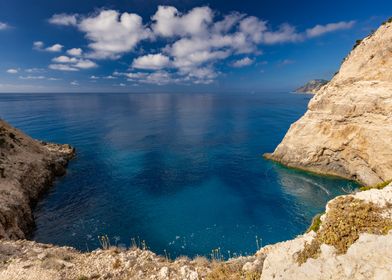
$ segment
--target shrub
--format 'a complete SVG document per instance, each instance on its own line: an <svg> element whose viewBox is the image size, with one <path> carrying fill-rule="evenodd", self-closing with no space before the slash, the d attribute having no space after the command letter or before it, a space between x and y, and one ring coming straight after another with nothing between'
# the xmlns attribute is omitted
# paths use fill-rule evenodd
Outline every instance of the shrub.
<svg viewBox="0 0 392 280"><path fill-rule="evenodd" d="M371 186L362 186L360 187L360 191L366 191L372 189L380 189L378 190L382 189L388 185L392 182L392 180L388 180L384 182L381 182L381 183Z"/></svg>
<svg viewBox="0 0 392 280"><path fill-rule="evenodd" d="M308 258L317 258L320 253L320 248L321 244L326 244L335 247L338 254L342 254L346 253L348 248L358 239L361 233L382 234L387 234L392 228L392 220L382 217L383 208L378 206L373 203L368 203L350 196L336 198L329 206L329 210L325 217L322 228L317 233L316 237L312 240L310 244L305 244L304 248L297 256L297 262L300 264L305 263Z"/></svg>
<svg viewBox="0 0 392 280"><path fill-rule="evenodd" d="M306 232L308 233L308 232L312 231L317 232L319 229L321 225L321 218L320 220L321 216L325 213L320 213L313 217L312 222L310 226L307 230Z"/></svg>

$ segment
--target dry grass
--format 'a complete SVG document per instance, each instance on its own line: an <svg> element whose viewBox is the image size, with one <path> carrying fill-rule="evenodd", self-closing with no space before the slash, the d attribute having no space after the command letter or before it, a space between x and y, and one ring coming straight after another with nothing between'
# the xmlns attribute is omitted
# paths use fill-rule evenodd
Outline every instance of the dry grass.
<svg viewBox="0 0 392 280"><path fill-rule="evenodd" d="M118 259L116 259L113 263L113 269L117 269L121 267L121 261Z"/></svg>
<svg viewBox="0 0 392 280"><path fill-rule="evenodd" d="M243 263L241 262L215 262L213 266L212 271L207 275L206 280L259 280L261 276L261 271L242 271Z"/></svg>
<svg viewBox="0 0 392 280"><path fill-rule="evenodd" d="M320 245L325 244L330 245L336 248L338 254L346 253L348 248L358 239L361 233L381 234L385 234L392 229L392 220L383 218L381 214L384 209L372 203L367 203L349 196L344 197L339 197L330 204L330 208L323 223L321 228L319 229L315 238L310 244L306 244L303 250L297 256L297 262L300 264L304 263L309 258L317 258L320 253Z"/></svg>

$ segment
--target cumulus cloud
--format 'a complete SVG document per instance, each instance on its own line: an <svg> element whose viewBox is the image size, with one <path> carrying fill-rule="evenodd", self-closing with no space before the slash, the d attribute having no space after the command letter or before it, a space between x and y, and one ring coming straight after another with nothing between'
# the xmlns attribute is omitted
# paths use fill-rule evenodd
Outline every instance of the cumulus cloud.
<svg viewBox="0 0 392 280"><path fill-rule="evenodd" d="M73 57L70 57L62 55L63 56L56 57L52 59L53 62L60 63L74 63L78 62L78 59Z"/></svg>
<svg viewBox="0 0 392 280"><path fill-rule="evenodd" d="M7 23L1 22L0 23L0 31L3 30L5 30L9 28L9 25Z"/></svg>
<svg viewBox="0 0 392 280"><path fill-rule="evenodd" d="M213 14L212 10L208 7L197 7L193 9L186 14L181 14L175 7L169 6L159 6L157 11L152 17L153 22L152 28L155 34L165 37L179 36L192 35L200 35L206 32L208 25L212 22L213 18Z"/></svg>
<svg viewBox="0 0 392 280"><path fill-rule="evenodd" d="M249 58L250 57L247 57L240 59L233 62L232 65L234 67L239 68L243 67L248 66L254 63L254 60Z"/></svg>
<svg viewBox="0 0 392 280"><path fill-rule="evenodd" d="M63 47L63 45L59 44L55 44L51 46L45 48L45 46L44 42L40 41L37 41L33 42L33 49L36 50L40 51L55 52L61 52Z"/></svg>
<svg viewBox="0 0 392 280"><path fill-rule="evenodd" d="M164 68L169 66L170 64L170 60L168 56L163 55L159 53L160 54L151 54L139 57L133 60L132 66L133 68L144 69L148 69L155 70Z"/></svg>
<svg viewBox="0 0 392 280"><path fill-rule="evenodd" d="M79 86L79 82L77 81L73 81L69 83L73 86Z"/></svg>
<svg viewBox="0 0 392 280"><path fill-rule="evenodd" d="M18 69L12 68L5 71L8 73L11 74L17 74L18 73Z"/></svg>
<svg viewBox="0 0 392 280"><path fill-rule="evenodd" d="M61 52L63 47L63 45L59 44L55 44L49 47L45 48L46 51L51 52Z"/></svg>
<svg viewBox="0 0 392 280"><path fill-rule="evenodd" d="M67 49L67 54L73 56L81 56L83 52L81 48L73 48L68 50Z"/></svg>
<svg viewBox="0 0 392 280"><path fill-rule="evenodd" d="M66 64L51 64L50 63L49 68L53 70L66 71L78 71L80 70L76 68Z"/></svg>
<svg viewBox="0 0 392 280"><path fill-rule="evenodd" d="M75 27L84 34L89 41L89 51L83 52L79 47L67 51L71 61L54 60L56 69L60 67L56 64L64 64L61 68L70 68L74 70L92 68L97 66L91 59L116 59L125 54L136 50L137 46L144 40L149 40L161 43L167 42L165 46L153 52L134 58L131 64L131 69L141 71L122 74L128 79L145 83L152 83L163 84L171 82L176 83L183 82L188 83L212 83L220 73L216 70L218 63L232 57L244 57L231 63L232 67L242 67L250 65L255 61L250 58L263 54L259 47L266 45L301 42L334 31L348 29L354 25L354 21L317 25L303 31L298 31L295 26L286 23L274 28L265 20L238 12L234 12L221 16L209 7L205 6L194 8L186 12L181 12L173 6L158 6L157 10L148 23L144 25L142 18L137 14L106 9L86 16L74 14L57 14L48 20L51 24ZM44 45L37 47L42 49ZM158 82L159 77L162 81Z"/></svg>
<svg viewBox="0 0 392 280"><path fill-rule="evenodd" d="M56 68L49 68L56 70L73 71L72 68L88 69L97 67L96 63L88 59L82 59L73 57L69 57L64 55L60 56L59 56L52 59L53 62L57 63L55 67ZM59 67L59 64L64 64L65 67ZM71 67L66 67L69 66Z"/></svg>
<svg viewBox="0 0 392 280"><path fill-rule="evenodd" d="M52 16L49 20L49 21L51 24L69 26L75 26L77 23L77 15L75 14L67 14L61 13L63 14L56 14Z"/></svg>
<svg viewBox="0 0 392 280"><path fill-rule="evenodd" d="M119 12L112 10L105 10L96 15L82 19L78 24L79 29L85 33L87 38L92 41L89 46L93 51L89 56L93 58L117 58L122 54L131 51L142 40L148 38L151 34L149 28L143 27L142 19L139 15L125 12L121 14Z"/></svg>
<svg viewBox="0 0 392 280"><path fill-rule="evenodd" d="M298 33L295 27L288 24L282 24L278 29L278 30L272 32L270 31L265 32L262 39L263 43L268 44L275 44L279 43L296 42L301 41L305 39L304 34L300 33Z"/></svg>
<svg viewBox="0 0 392 280"><path fill-rule="evenodd" d="M320 36L325 34L326 33L334 32L334 31L351 29L354 25L356 21L351 21L345 22L347 21L342 21L340 22L335 23L331 23L324 25L317 25L314 27L306 30L306 33L307 37L311 38Z"/></svg>

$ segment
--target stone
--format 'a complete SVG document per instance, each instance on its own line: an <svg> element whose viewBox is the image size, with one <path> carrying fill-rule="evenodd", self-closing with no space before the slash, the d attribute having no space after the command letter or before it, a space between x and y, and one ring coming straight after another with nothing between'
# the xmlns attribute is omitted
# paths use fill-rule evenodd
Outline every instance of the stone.
<svg viewBox="0 0 392 280"><path fill-rule="evenodd" d="M366 185L371 185L392 179L392 147L391 143L392 135L392 22L383 25L371 35L367 37L356 47L352 51L344 61L339 71L328 84L321 88L311 100L304 116L292 125L282 141L271 155L266 153L265 157L289 166L322 174L334 175L357 181Z"/></svg>

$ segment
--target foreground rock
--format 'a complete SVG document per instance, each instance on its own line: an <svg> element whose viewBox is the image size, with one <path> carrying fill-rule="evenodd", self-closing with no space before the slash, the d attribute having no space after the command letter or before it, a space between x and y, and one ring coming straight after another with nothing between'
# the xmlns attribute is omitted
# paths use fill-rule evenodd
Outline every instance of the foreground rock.
<svg viewBox="0 0 392 280"><path fill-rule="evenodd" d="M392 179L392 43L392 22L386 22L376 32L362 40L353 50L344 61L337 75L325 86L321 88L309 103L308 110L302 118L292 125L283 140L272 154L266 154L267 158L280 162L288 166L308 170L318 173L334 175L358 181L370 185Z"/></svg>
<svg viewBox="0 0 392 280"><path fill-rule="evenodd" d="M326 80L320 79L316 79L310 81L303 86L295 90L295 92L300 93L305 93L316 94L319 89L320 91L320 88L328 83L328 81Z"/></svg>
<svg viewBox="0 0 392 280"><path fill-rule="evenodd" d="M392 184L381 190L370 190L336 198L328 203L326 213L321 218L321 225L317 232L312 231L293 240L265 247L258 253L267 255L263 267L261 279L299 279L303 280L326 279L346 280L353 279L390 279L392 274L392 253L390 249L392 245ZM320 243L314 243L327 232L326 242L330 244ZM359 208L361 215L350 210L350 207ZM344 214L344 208L341 208L343 202L350 211ZM374 223L374 219L383 221L379 223ZM380 234L370 234L366 232L377 232Z"/></svg>
<svg viewBox="0 0 392 280"><path fill-rule="evenodd" d="M74 149L68 145L64 145L52 144L40 142L29 137L0 119L0 238L8 238L12 239L25 238L30 232L34 224L31 207L36 203L38 199L51 185L55 177L63 175L67 164L74 154Z"/></svg>

